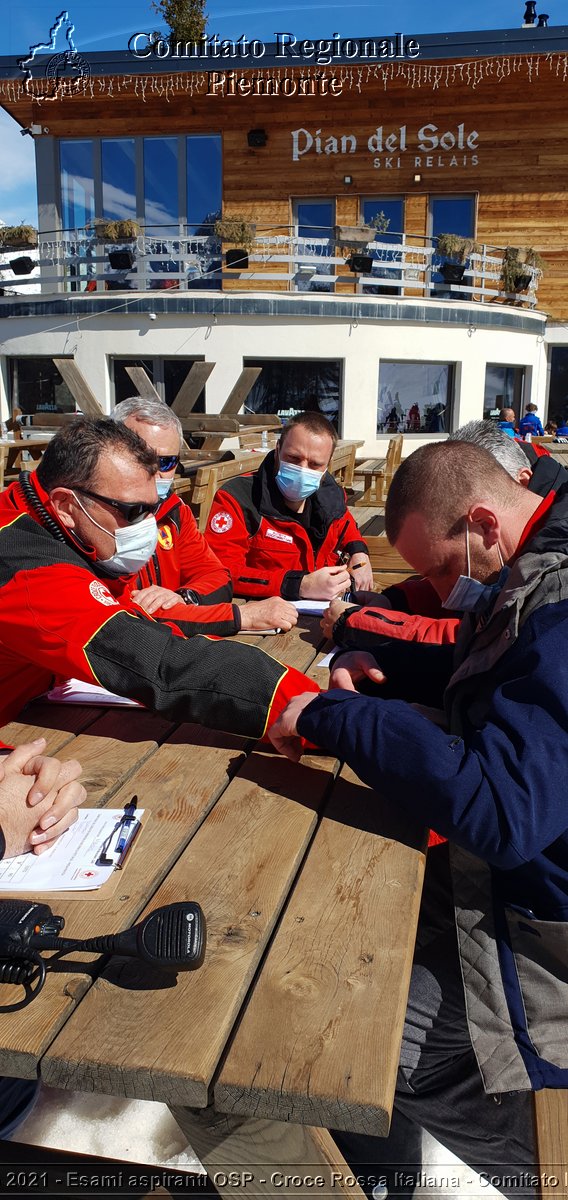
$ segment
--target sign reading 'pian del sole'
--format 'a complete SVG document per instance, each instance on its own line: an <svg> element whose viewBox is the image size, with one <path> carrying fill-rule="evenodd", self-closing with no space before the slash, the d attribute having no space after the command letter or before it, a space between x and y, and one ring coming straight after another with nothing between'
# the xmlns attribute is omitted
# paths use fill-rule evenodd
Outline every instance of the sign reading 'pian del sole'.
<svg viewBox="0 0 568 1200"><path fill-rule="evenodd" d="M374 156L373 164L374 168L397 169L401 167L403 154L414 154L414 168L476 166L480 160L477 154L479 135L477 130L467 131L464 123L459 123L456 128L441 131L434 123L427 123L415 132L404 125L390 131L381 125L376 128L361 146L356 135L352 133L322 137L320 128L313 132L303 127L291 131L292 145L292 161L298 161L307 154L324 155L351 155L364 148Z"/></svg>

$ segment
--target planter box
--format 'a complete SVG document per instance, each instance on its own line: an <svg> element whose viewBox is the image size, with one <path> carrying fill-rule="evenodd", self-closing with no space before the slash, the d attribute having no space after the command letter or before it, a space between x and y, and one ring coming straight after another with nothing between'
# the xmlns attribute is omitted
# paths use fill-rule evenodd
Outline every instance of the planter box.
<svg viewBox="0 0 568 1200"><path fill-rule="evenodd" d="M448 284L458 284L462 283L467 265L458 263L446 262L441 265L439 269L444 281Z"/></svg>
<svg viewBox="0 0 568 1200"><path fill-rule="evenodd" d="M335 226L335 238L336 242L339 246L348 248L352 246L365 246L370 242L374 241L375 237L375 231L369 227L357 227Z"/></svg>

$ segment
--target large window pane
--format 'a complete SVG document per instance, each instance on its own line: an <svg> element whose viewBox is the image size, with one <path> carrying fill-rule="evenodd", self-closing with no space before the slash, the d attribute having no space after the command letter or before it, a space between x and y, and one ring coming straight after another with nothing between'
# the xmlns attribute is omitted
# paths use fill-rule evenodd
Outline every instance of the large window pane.
<svg viewBox="0 0 568 1200"><path fill-rule="evenodd" d="M179 222L178 189L178 139L174 137L164 138L144 138L144 195L146 231L150 236L157 235L172 237L178 233Z"/></svg>
<svg viewBox="0 0 568 1200"><path fill-rule="evenodd" d="M64 230L80 229L93 219L95 214L94 197L93 146L92 141L63 140L60 144L60 157L62 208L62 222Z"/></svg>
<svg viewBox="0 0 568 1200"><path fill-rule="evenodd" d="M299 239L298 252L303 255L314 256L314 273L321 275L329 275L333 273L331 265L326 263L325 259L333 256L335 247L334 233L335 213L335 204L331 201L319 199L312 200L296 200L294 204L294 220L296 237ZM334 285L321 280L313 281L308 275L304 279L300 273L296 278L295 286L298 291L331 291Z"/></svg>
<svg viewBox="0 0 568 1200"><path fill-rule="evenodd" d="M362 218L364 223L369 224L381 213L388 222L388 226L386 232L376 232L375 241L383 245L374 251L368 246L364 252L371 254L373 259L372 276L385 281L379 284L362 282L365 294L400 294L399 282L402 274L401 267L386 264L401 264L401 250L393 248L402 246L404 218L404 202L402 198L389 198L373 197L364 199L362 203ZM394 249L384 249L385 242Z"/></svg>
<svg viewBox="0 0 568 1200"><path fill-rule="evenodd" d="M525 369L521 367L487 363L486 369L483 417L487 418L491 417L498 418L498 412L503 408L512 408L515 413L516 420L519 420L523 409L523 396Z"/></svg>
<svg viewBox="0 0 568 1200"><path fill-rule="evenodd" d="M276 414L285 420L303 411L321 411L339 430L341 413L341 362L337 360L279 360L245 359L244 366L262 366L262 372L246 400L247 408L259 413Z"/></svg>
<svg viewBox="0 0 568 1200"><path fill-rule="evenodd" d="M222 188L222 138L218 135L189 136L186 141L187 155L187 224L191 233L211 235L214 222L221 216Z"/></svg>
<svg viewBox="0 0 568 1200"><path fill-rule="evenodd" d="M551 353L551 362L550 385L548 412L548 419L555 421L559 427L568 423L568 346L553 346Z"/></svg>
<svg viewBox="0 0 568 1200"><path fill-rule="evenodd" d="M134 219L136 215L135 146L135 142L133 138L115 139L101 139L103 211L102 216L107 220L121 220Z"/></svg>
<svg viewBox="0 0 568 1200"><path fill-rule="evenodd" d="M75 412L75 400L50 357L23 357L10 359L12 409L20 409L23 414L32 414L44 412Z"/></svg>
<svg viewBox="0 0 568 1200"><path fill-rule="evenodd" d="M435 240L443 233L456 235L466 238L473 238L475 230L475 201L473 196L439 196L430 198L430 215L431 235ZM454 267L453 278L439 271L440 264L448 263L446 259L435 253L432 262L432 280L436 287L437 294L449 288L452 282L468 284L467 276L460 278Z"/></svg>
<svg viewBox="0 0 568 1200"><path fill-rule="evenodd" d="M143 367L145 370L151 382L154 382L154 364L153 360L142 360L120 359L115 358L113 361L114 387L114 406L125 399L136 396L137 390L126 370L127 367Z"/></svg>
<svg viewBox="0 0 568 1200"><path fill-rule="evenodd" d="M451 411L453 396L453 363L401 362L381 361L379 371L379 392L377 414L377 433L434 433L449 432L451 428Z"/></svg>

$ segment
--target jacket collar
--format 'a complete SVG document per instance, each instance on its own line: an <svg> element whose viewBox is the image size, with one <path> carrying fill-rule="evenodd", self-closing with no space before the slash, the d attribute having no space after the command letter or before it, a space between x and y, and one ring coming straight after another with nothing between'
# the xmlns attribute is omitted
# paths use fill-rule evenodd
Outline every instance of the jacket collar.
<svg viewBox="0 0 568 1200"><path fill-rule="evenodd" d="M275 452L271 451L264 459L253 478L252 498L255 506L262 515L271 519L296 521L296 514L288 508L275 480ZM345 503L343 491L330 474L326 471L318 489L311 498L311 508L310 525L314 533L323 537L333 521L345 514Z"/></svg>

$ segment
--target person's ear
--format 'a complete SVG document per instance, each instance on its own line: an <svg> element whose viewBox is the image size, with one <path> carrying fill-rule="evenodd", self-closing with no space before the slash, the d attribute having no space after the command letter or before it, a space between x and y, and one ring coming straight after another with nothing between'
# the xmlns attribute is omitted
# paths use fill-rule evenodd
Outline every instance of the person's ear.
<svg viewBox="0 0 568 1200"><path fill-rule="evenodd" d="M470 509L467 515L470 526L476 525L482 534L484 544L487 549L500 542L501 534L501 526L499 518L495 511L487 505L476 502Z"/></svg>
<svg viewBox="0 0 568 1200"><path fill-rule="evenodd" d="M50 494L50 502L55 513L59 521L65 528L72 529L76 527L75 513L76 505L75 497L70 489L63 487L56 487Z"/></svg>
<svg viewBox="0 0 568 1200"><path fill-rule="evenodd" d="M532 477L532 472L529 466L520 469L520 470L517 476L517 482L526 489L529 485L530 481Z"/></svg>

